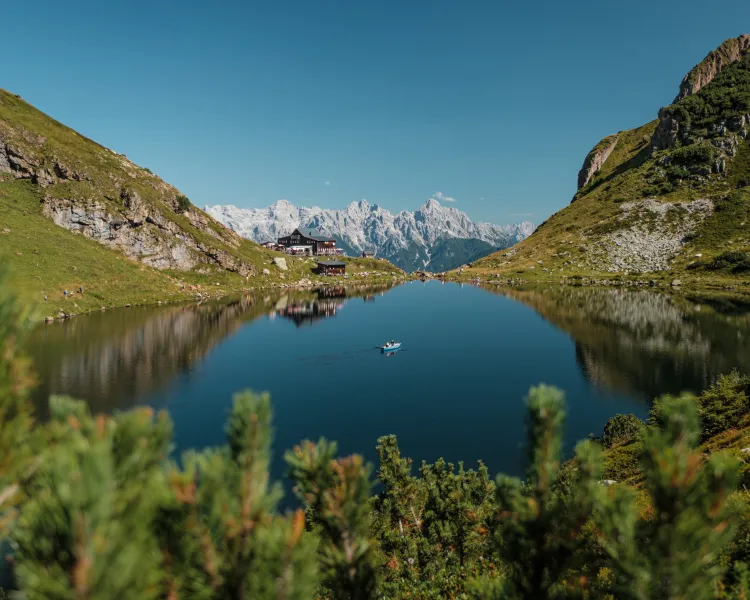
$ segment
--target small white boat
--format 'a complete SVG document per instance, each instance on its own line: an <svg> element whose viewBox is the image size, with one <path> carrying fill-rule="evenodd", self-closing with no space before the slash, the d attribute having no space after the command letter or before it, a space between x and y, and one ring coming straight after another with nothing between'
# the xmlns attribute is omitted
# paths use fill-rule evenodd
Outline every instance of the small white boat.
<svg viewBox="0 0 750 600"><path fill-rule="evenodd" d="M381 347L382 352L388 352L397 350L401 347L401 343L399 342L390 342Z"/></svg>

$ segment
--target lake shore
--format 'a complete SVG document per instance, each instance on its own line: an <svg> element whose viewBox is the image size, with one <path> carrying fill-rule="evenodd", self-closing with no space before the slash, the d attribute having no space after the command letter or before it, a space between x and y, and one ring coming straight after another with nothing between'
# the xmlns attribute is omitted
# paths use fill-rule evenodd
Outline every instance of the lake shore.
<svg viewBox="0 0 750 600"><path fill-rule="evenodd" d="M700 292L711 292L741 296L750 295L750 279L705 277L682 274L656 273L633 275L622 275L607 273L591 273L570 275L562 274L555 276L550 273L538 272L534 270L514 271L493 271L482 269L465 268L460 275L456 270L445 274L444 280L462 283L477 283L502 286L527 285L552 285L586 287L621 287L645 289L657 289L663 291L673 291L686 290Z"/></svg>
<svg viewBox="0 0 750 600"><path fill-rule="evenodd" d="M48 305L39 303L32 308L33 316L31 321L47 324L72 318L77 316L123 308L184 305L209 301L215 301L242 294L263 291L284 290L299 291L338 286L349 288L388 286L399 285L414 278L403 274L395 276L363 273L355 277L304 277L286 282L286 280L254 283L238 285L218 285L214 287L189 284L168 299L156 299L148 292L142 295L136 293L133 298L126 302L81 309L78 302L84 294L71 293L62 303L57 303L60 307L53 313L48 315ZM73 310L64 310L72 306Z"/></svg>

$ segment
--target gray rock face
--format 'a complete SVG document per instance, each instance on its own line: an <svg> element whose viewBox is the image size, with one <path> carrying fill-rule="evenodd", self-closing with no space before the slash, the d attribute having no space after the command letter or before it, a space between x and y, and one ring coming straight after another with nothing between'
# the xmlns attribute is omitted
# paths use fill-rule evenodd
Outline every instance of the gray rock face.
<svg viewBox="0 0 750 600"><path fill-rule="evenodd" d="M580 171L578 177L578 188L579 190L587 185L601 168L609 157L619 141L619 135L615 135L607 137L603 140L588 154Z"/></svg>
<svg viewBox="0 0 750 600"><path fill-rule="evenodd" d="M5 155L10 166L11 171L15 178L34 178L36 169L40 167L40 163L33 157L24 157L21 152L6 143L5 148Z"/></svg>
<svg viewBox="0 0 750 600"><path fill-rule="evenodd" d="M673 147L684 133L678 120L671 116L664 107L659 112L659 122L655 131L652 137L651 143L652 151L658 151Z"/></svg>
<svg viewBox="0 0 750 600"><path fill-rule="evenodd" d="M47 196L44 200L43 213L54 221L57 225L81 234L105 245L118 250L130 258L159 269L171 268L181 270L187 270L196 266L199 261L197 253L191 251L184 242L175 237L171 239L156 227L139 227L143 222L136 219L132 221L112 216L104 205L96 201L84 200L73 202L69 200L60 200ZM137 200L133 200L134 206L138 206Z"/></svg>
<svg viewBox="0 0 750 600"><path fill-rule="evenodd" d="M286 259L282 257L275 257L273 260L274 264L282 271L287 271L288 269L287 262L286 264Z"/></svg>
<svg viewBox="0 0 750 600"><path fill-rule="evenodd" d="M59 159L42 158L32 149L20 150L0 139L0 173L11 173L15 179L30 179L42 188L51 188L43 200L43 214L60 226L122 252L127 257L158 269L190 270L201 264L214 264L243 276L255 274L255 267L240 260L225 250L213 247L197 240L187 231L142 199L138 193L126 185L120 188L122 207L118 209L103 201L87 198L63 199L56 198L53 186L64 181L87 181L89 176L67 166ZM239 247L240 238L228 230L221 235L222 229L212 227L204 214L196 210L190 210L183 214L195 228L230 246ZM177 191L163 182L153 182L153 186L161 195L168 207L171 199L175 204ZM43 143L44 139L34 139L34 143Z"/></svg>
<svg viewBox="0 0 750 600"><path fill-rule="evenodd" d="M717 137L710 140L711 144L719 150L720 156L714 168L714 172L722 174L723 168L718 164L725 160L727 156L734 156L738 150L741 140L750 136L750 115L742 115L732 118L729 122L720 124L710 131ZM674 147L679 141L688 145L696 140L691 139L693 133L689 123L680 123L672 114L669 106L659 111L659 122L651 140L651 153Z"/></svg>
<svg viewBox="0 0 750 600"><path fill-rule="evenodd" d="M83 235L123 253L128 257L158 269L190 270L202 263L213 263L243 276L255 273L255 268L238 260L225 251L211 248L197 242L159 212L147 209L137 193L125 193L126 210L123 216L113 215L103 203L84 199L74 201L46 196L43 201L43 213L60 226Z"/></svg>
<svg viewBox="0 0 750 600"><path fill-rule="evenodd" d="M0 173L11 173L12 169L9 160L7 149L5 144L0 137Z"/></svg>
<svg viewBox="0 0 750 600"><path fill-rule="evenodd" d="M87 180L86 174L73 171L59 161L55 161L50 168L45 167L41 159L26 153L5 143L0 136L0 173L11 173L17 179L31 179L35 184L45 187L63 181L73 180L82 181Z"/></svg>
<svg viewBox="0 0 750 600"><path fill-rule="evenodd" d="M123 188L121 191L121 200L122 198L126 210L125 215L128 220L132 225L137 226L143 224L147 219L149 214L148 208L136 192L127 188Z"/></svg>
<svg viewBox="0 0 750 600"><path fill-rule="evenodd" d="M673 103L678 102L688 96L695 94L712 81L724 69L744 56L750 53L750 34L745 34L736 38L728 40L717 49L708 54L706 58L687 74L680 85L680 90Z"/></svg>

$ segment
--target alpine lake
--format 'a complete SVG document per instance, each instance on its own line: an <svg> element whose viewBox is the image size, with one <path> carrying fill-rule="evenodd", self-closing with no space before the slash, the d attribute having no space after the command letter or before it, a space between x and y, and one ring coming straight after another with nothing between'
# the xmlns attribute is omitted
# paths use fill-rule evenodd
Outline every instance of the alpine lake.
<svg viewBox="0 0 750 600"><path fill-rule="evenodd" d="M275 433L272 477L284 478L283 452L303 440L324 437L338 442L339 455L360 453L377 466L376 443L380 435L397 434L402 453L418 463L442 458L471 468L481 459L492 473L522 474L525 467L525 398L530 387L543 382L563 389L566 395L565 452L570 453L575 443L591 434L600 435L607 419L620 412L647 417L652 398L665 393L700 392L726 371L750 369L750 301L677 293L570 287L481 287L464 284L415 281L391 288L325 288L302 291L262 291L216 302L151 308L136 307L86 315L38 327L31 333L26 350L34 361L40 383L34 394L38 416L45 418L50 394L68 395L88 401L93 411L111 413L143 404L168 411L175 425L175 457L185 450L224 444L224 427L234 392L249 389L272 394ZM392 339L402 342L401 350L385 355L377 347Z"/></svg>

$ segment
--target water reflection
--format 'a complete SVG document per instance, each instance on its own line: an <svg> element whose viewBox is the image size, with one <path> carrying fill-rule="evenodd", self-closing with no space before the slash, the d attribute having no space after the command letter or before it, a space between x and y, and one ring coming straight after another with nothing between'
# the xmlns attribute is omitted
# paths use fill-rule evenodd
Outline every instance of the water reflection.
<svg viewBox="0 0 750 600"><path fill-rule="evenodd" d="M699 391L706 388L721 374L736 368L750 371L750 302L734 297L682 295L620 289L590 289L567 287L556 287L528 289L485 287L493 292L521 302L533 308L546 320L571 335L576 345L576 360L585 377L593 384L612 391L625 392L649 400L663 393L677 393L684 390Z"/></svg>
<svg viewBox="0 0 750 600"><path fill-rule="evenodd" d="M299 327L314 324L317 320L336 316L338 310L344 306L347 297L345 288L325 288L316 291L314 296L302 297L294 297L284 296L278 301L275 314L292 321Z"/></svg>
<svg viewBox="0 0 750 600"><path fill-rule="evenodd" d="M327 287L319 290L263 292L222 301L183 306L121 309L43 326L33 331L27 347L42 382L34 394L40 416L46 416L49 395L59 393L86 399L96 412L125 409L145 400L168 403L166 389L186 388L179 383L188 381L193 394L214 397L218 383L239 389L257 385L261 389L281 388L269 374L285 371L293 354L301 361L363 360L384 337L402 336L416 351L389 364L405 364L428 376L506 365L509 371L502 376L503 389L518 383L514 397L524 394L524 387L544 378L574 387L563 371L572 370L601 390L647 401L662 393L704 389L720 374L735 368L750 371L750 304L737 299L666 294L620 289L557 287L525 289L500 287L484 288L533 308L541 317L574 341L575 361L570 360L572 347L558 348L556 338L536 327L536 316L528 320L514 303L483 302L458 286L424 288L413 283L381 302L380 296L390 288ZM266 328L260 336L243 337L239 330L260 317L276 318L280 323L306 329L304 334L293 339ZM226 370L211 377L196 371L212 351L233 336L243 341L220 353ZM384 380L404 394L414 375L383 371ZM376 363L362 362L360 373L352 376L351 387L358 386L380 368ZM507 355L505 346L481 341L484 330L505 341L515 349ZM298 363L296 376L317 379L320 370L305 371ZM336 322L308 333L306 328L343 314ZM466 349L459 354L449 354L441 348L446 345ZM497 392L479 387L472 392L483 397ZM429 392L420 388L413 393L417 400ZM268 348L268 361L258 354L261 347ZM448 393L442 383L433 394ZM470 393L462 388L452 394Z"/></svg>
<svg viewBox="0 0 750 600"><path fill-rule="evenodd" d="M193 370L212 349L247 323L263 316L287 318L301 326L323 318L334 317L349 299L362 297L367 301L375 298L372 288L325 288L318 290L278 292L262 294L248 294L227 300L169 307L138 307L93 314L37 327L28 338L27 351L34 362L40 383L34 394L37 414L44 419L48 412L49 395L62 394L87 399L94 412L106 412L129 408L141 398L167 386L177 377L189 378ZM376 290L381 294L387 287Z"/></svg>

